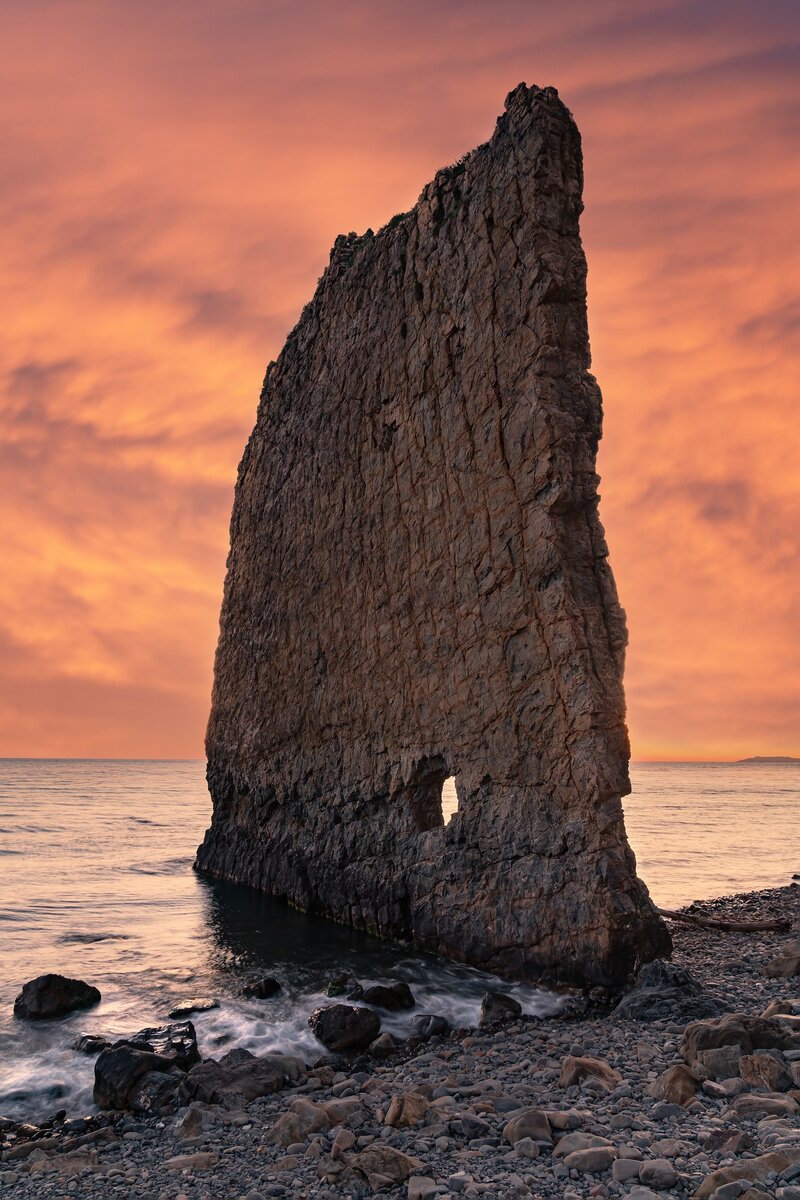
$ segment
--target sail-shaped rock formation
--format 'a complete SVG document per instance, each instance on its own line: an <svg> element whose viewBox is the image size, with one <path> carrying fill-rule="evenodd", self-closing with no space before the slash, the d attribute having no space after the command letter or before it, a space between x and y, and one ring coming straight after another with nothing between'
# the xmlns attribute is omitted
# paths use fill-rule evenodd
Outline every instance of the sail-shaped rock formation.
<svg viewBox="0 0 800 1200"><path fill-rule="evenodd" d="M207 748L213 819L197 858L197 869L270 892L297 906L511 976L607 983L622 981L636 963L669 952L669 936L640 881L627 843L620 798L630 790L622 676L626 630L597 513L596 451L601 431L601 396L589 369L584 256L579 238L583 166L578 130L554 89L520 86L509 96L491 140L427 184L416 206L373 235L337 237L328 267L277 361L268 366L257 417L238 475ZM446 777L456 778L459 811L444 824L440 789Z"/></svg>

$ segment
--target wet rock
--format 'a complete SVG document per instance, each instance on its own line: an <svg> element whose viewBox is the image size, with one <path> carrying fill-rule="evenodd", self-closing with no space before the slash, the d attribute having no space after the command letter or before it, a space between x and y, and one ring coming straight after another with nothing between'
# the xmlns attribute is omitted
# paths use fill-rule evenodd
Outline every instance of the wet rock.
<svg viewBox="0 0 800 1200"><path fill-rule="evenodd" d="M521 1006L514 998L502 993L488 992L483 996L480 1011L480 1025L484 1027L516 1019L522 1012Z"/></svg>
<svg viewBox="0 0 800 1200"><path fill-rule="evenodd" d="M169 1074L174 1064L172 1060L143 1048L122 1041L101 1052L95 1064L93 1097L95 1104L102 1109L128 1109L131 1105L131 1095L138 1082L150 1072Z"/></svg>
<svg viewBox="0 0 800 1200"><path fill-rule="evenodd" d="M130 1091L127 1105L132 1111L143 1114L153 1114L168 1110L174 1103L183 1076L182 1072L173 1069L171 1072L149 1071L139 1078Z"/></svg>
<svg viewBox="0 0 800 1200"><path fill-rule="evenodd" d="M326 995L331 998L344 996L348 996L357 991L363 995L363 990L357 979L351 974L347 972L343 972L329 980L324 990Z"/></svg>
<svg viewBox="0 0 800 1200"><path fill-rule="evenodd" d="M219 1007L219 1001L213 998L207 997L198 997L181 1001L170 1011L169 1015L170 1019L178 1020L189 1016L195 1013L201 1013L212 1010Z"/></svg>
<svg viewBox="0 0 800 1200"><path fill-rule="evenodd" d="M407 983L401 982L396 982L389 985L374 985L364 990L362 998L364 1002L389 1011L399 1011L411 1009L415 1006L415 999Z"/></svg>
<svg viewBox="0 0 800 1200"><path fill-rule="evenodd" d="M380 1018L370 1009L339 1004L313 1010L307 1022L315 1035L328 1049L339 1053L367 1049L380 1032Z"/></svg>
<svg viewBox="0 0 800 1200"><path fill-rule="evenodd" d="M246 985L243 989L242 993L245 998L262 999L268 999L274 997L282 990L280 982L274 977L265 976Z"/></svg>
<svg viewBox="0 0 800 1200"><path fill-rule="evenodd" d="M125 1044L149 1051L158 1055L182 1071L188 1070L200 1061L195 1028L191 1021L183 1020L161 1026L145 1028L124 1040Z"/></svg>
<svg viewBox="0 0 800 1200"><path fill-rule="evenodd" d="M410 1029L411 1036L427 1041L436 1036L446 1036L450 1031L451 1025L444 1016L433 1014L419 1014L412 1019Z"/></svg>
<svg viewBox="0 0 800 1200"><path fill-rule="evenodd" d="M369 1051L373 1058L381 1060L387 1058L397 1050L397 1044L390 1033L384 1032L369 1045Z"/></svg>
<svg viewBox="0 0 800 1200"><path fill-rule="evenodd" d="M583 1082L590 1082L598 1085L604 1090L610 1092L621 1082L621 1075L602 1060L590 1057L567 1056L562 1062L558 1085L564 1089Z"/></svg>
<svg viewBox="0 0 800 1200"><path fill-rule="evenodd" d="M25 983L14 1003L14 1015L19 1018L33 1020L54 1019L65 1015L73 1011L86 1009L100 1002L101 994L97 988L82 981L55 974L45 974Z"/></svg>
<svg viewBox="0 0 800 1200"><path fill-rule="evenodd" d="M112 1045L112 1040L101 1035L87 1034L80 1034L71 1044L71 1048L79 1052L88 1056L92 1056L98 1054Z"/></svg>
<svg viewBox="0 0 800 1200"><path fill-rule="evenodd" d="M280 1091L287 1085L298 1083L305 1075L305 1067L302 1060L292 1056L273 1054L256 1057L244 1048L235 1048L219 1060L207 1059L192 1068L181 1082L180 1097L184 1104L196 1100L229 1108L240 1107L256 1098Z"/></svg>

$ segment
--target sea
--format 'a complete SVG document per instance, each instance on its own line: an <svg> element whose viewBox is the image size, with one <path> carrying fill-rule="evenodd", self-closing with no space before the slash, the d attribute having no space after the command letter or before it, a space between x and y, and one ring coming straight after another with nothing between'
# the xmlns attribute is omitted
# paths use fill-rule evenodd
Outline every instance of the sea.
<svg viewBox="0 0 800 1200"><path fill-rule="evenodd" d="M430 957L293 910L252 890L199 877L191 870L195 851L210 818L210 804L201 761L0 760L0 1116L37 1121L63 1108L72 1116L92 1111L93 1060L70 1047L84 1031L118 1037L164 1021L179 1001L198 996L214 996L220 1006L193 1018L204 1057L241 1045L259 1054L272 1050L320 1053L307 1024L308 1013L323 1000L326 981L345 970L366 983L406 979L417 997L417 1011L442 1013L457 1027L476 1024L482 994L492 985L516 996L527 1013L556 1011L563 999L527 985L503 983L471 968ZM638 763L631 766L633 792L625 801L626 824L641 876L661 907L790 883L800 863L800 763ZM100 1005L58 1021L31 1023L13 1017L13 1001L25 981L50 971L93 982L103 994ZM242 999L243 982L262 973L280 979L282 992L268 1002ZM402 1036L414 1013L386 1016L383 1027Z"/></svg>

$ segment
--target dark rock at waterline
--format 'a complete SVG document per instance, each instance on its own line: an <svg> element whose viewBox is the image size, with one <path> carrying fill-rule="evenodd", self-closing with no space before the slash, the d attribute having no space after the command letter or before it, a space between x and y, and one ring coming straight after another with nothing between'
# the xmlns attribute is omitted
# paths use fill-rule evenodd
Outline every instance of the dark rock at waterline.
<svg viewBox="0 0 800 1200"><path fill-rule="evenodd" d="M185 1020L142 1030L124 1041L139 1048L152 1051L185 1072L200 1061L195 1028L191 1021Z"/></svg>
<svg viewBox="0 0 800 1200"><path fill-rule="evenodd" d="M25 983L14 1004L14 1015L20 1018L34 1020L51 1019L63 1016L72 1011L89 1008L100 1001L102 995L97 988L82 981L65 977L57 974L45 974Z"/></svg>
<svg viewBox="0 0 800 1200"><path fill-rule="evenodd" d="M415 999L408 985L404 982L397 982L387 985L374 985L364 990L362 998L364 1002L389 1011L401 1011L410 1009L415 1006Z"/></svg>
<svg viewBox="0 0 800 1200"><path fill-rule="evenodd" d="M154 1070L146 1072L136 1083L129 1093L129 1106L135 1113L148 1114L159 1113L170 1108L175 1101L182 1081L185 1077L183 1072L173 1068L169 1071Z"/></svg>
<svg viewBox="0 0 800 1200"><path fill-rule="evenodd" d="M370 1009L338 1004L313 1010L307 1022L317 1038L329 1049L335 1052L364 1050L376 1039L380 1031L380 1018Z"/></svg>
<svg viewBox="0 0 800 1200"><path fill-rule="evenodd" d="M209 997L198 997L181 1001L170 1011L169 1016L171 1020L178 1020L189 1016L196 1013L201 1013L212 1010L219 1007L219 1000Z"/></svg>
<svg viewBox="0 0 800 1200"><path fill-rule="evenodd" d="M494 993L488 992L482 999L480 1013L480 1026L487 1026L513 1020L522 1013L521 1005L511 997L502 993Z"/></svg>
<svg viewBox="0 0 800 1200"><path fill-rule="evenodd" d="M93 1095L94 1103L104 1109L127 1109L131 1107L131 1098L136 1086L145 1075L154 1072L169 1073L174 1063L160 1055L128 1043L122 1042L102 1051L95 1064L95 1077Z"/></svg>
<svg viewBox="0 0 800 1200"><path fill-rule="evenodd" d="M256 1057L244 1048L236 1048L218 1060L208 1059L192 1068L181 1082L179 1096L182 1103L187 1104L194 1101L221 1105L228 1108L237 1108L259 1097L282 1090L286 1085L299 1083L305 1077L305 1066L298 1057L275 1054Z"/></svg>
<svg viewBox="0 0 800 1200"><path fill-rule="evenodd" d="M281 984L276 978L267 976L253 982L245 986L242 993L245 998L264 999L272 998L281 991Z"/></svg>
<svg viewBox="0 0 800 1200"><path fill-rule="evenodd" d="M722 1007L722 1002L706 992L697 979L686 968L661 960L655 960L641 967L637 974L633 988L622 998L613 1011L615 1016L645 1022L666 1019L674 1020L678 1022L696 1020L718 1015Z"/></svg>
<svg viewBox="0 0 800 1200"><path fill-rule="evenodd" d="M363 994L363 989L357 979L351 973L343 972L329 980L324 990L326 995L332 998L345 996L349 999L360 999Z"/></svg>
<svg viewBox="0 0 800 1200"><path fill-rule="evenodd" d="M420 1014L412 1019L410 1032L412 1036L426 1041L436 1036L446 1036L450 1031L451 1026L444 1016L433 1014Z"/></svg>
<svg viewBox="0 0 800 1200"><path fill-rule="evenodd" d="M145 1105L155 1103L153 1097L163 1095L163 1084L159 1081L152 1081L137 1093L137 1087L144 1076L152 1073L177 1076L175 1089L184 1073L200 1061L194 1027L191 1022L185 1021L140 1031L128 1039L121 1040L101 1052L95 1064L94 1101L99 1107L107 1109L125 1109L134 1107L134 1097L137 1104ZM152 1111L144 1106L140 1111Z"/></svg>
<svg viewBox="0 0 800 1200"><path fill-rule="evenodd" d="M83 1034L77 1037L71 1044L72 1049L89 1056L98 1054L112 1045L112 1040L101 1035Z"/></svg>

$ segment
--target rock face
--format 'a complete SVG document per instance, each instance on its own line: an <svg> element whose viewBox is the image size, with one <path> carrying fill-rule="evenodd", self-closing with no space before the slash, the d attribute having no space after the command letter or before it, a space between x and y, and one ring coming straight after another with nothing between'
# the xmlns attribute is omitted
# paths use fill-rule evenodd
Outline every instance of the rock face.
<svg viewBox="0 0 800 1200"><path fill-rule="evenodd" d="M615 983L639 962L669 952L669 936L636 874L619 800L629 789L622 675L626 630L597 513L596 450L601 431L601 396L589 369L584 256L580 241L582 166L579 132L554 89L519 86L509 97L491 140L426 185L415 208L373 235L337 237L329 266L278 359L268 366L255 426L239 469L207 746L214 819L196 859L198 869L286 898L295 905L510 976ZM446 777L455 778L460 808L445 827L440 794Z"/></svg>

